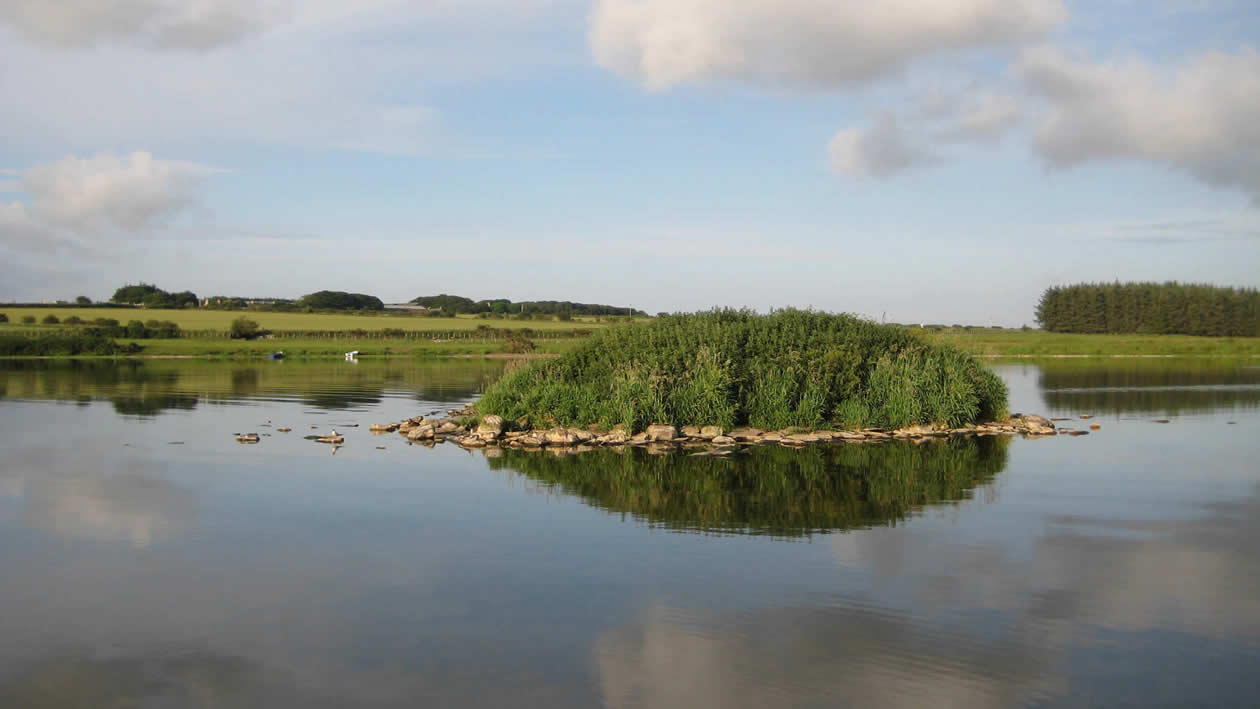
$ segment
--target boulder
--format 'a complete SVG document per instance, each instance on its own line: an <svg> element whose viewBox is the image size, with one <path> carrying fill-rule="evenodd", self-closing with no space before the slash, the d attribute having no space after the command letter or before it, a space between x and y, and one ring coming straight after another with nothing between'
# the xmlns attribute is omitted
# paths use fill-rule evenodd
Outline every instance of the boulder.
<svg viewBox="0 0 1260 709"><path fill-rule="evenodd" d="M1044 417L1035 415L1025 415L1017 414L1012 416L1012 423L1017 430L1036 435L1051 435L1056 433L1056 428L1053 422Z"/></svg>
<svg viewBox="0 0 1260 709"><path fill-rule="evenodd" d="M623 431L615 431L594 439L594 442L603 445L625 445L631 438Z"/></svg>
<svg viewBox="0 0 1260 709"><path fill-rule="evenodd" d="M448 421L441 424L437 429L437 433L448 434L458 431L461 428L453 422Z"/></svg>
<svg viewBox="0 0 1260 709"><path fill-rule="evenodd" d="M702 426L698 437L710 440L724 435L724 430L719 426Z"/></svg>
<svg viewBox="0 0 1260 709"><path fill-rule="evenodd" d="M577 440L567 429L557 427L549 430L543 434L543 438L548 445L559 446L570 446L575 444Z"/></svg>
<svg viewBox="0 0 1260 709"><path fill-rule="evenodd" d="M671 441L678 437L678 431L674 426L663 424L654 424L648 426L645 432L649 441Z"/></svg>
<svg viewBox="0 0 1260 709"><path fill-rule="evenodd" d="M698 426L683 426L681 430L681 435L692 438L697 438L701 436L701 428Z"/></svg>
<svg viewBox="0 0 1260 709"><path fill-rule="evenodd" d="M419 440L425 440L435 438L435 430L433 426L429 425L421 425L410 430L407 434L407 438L412 441Z"/></svg>
<svg viewBox="0 0 1260 709"><path fill-rule="evenodd" d="M711 442L716 445L732 445L736 443L736 439L730 436L719 435L712 438Z"/></svg>
<svg viewBox="0 0 1260 709"><path fill-rule="evenodd" d="M764 434L763 430L747 427L742 427L730 431L727 435L741 442L754 442L760 439Z"/></svg>
<svg viewBox="0 0 1260 709"><path fill-rule="evenodd" d="M484 439L488 437L493 440L498 438L503 433L504 425L504 421L500 416L494 415L489 415L482 418L477 427L476 432L478 436Z"/></svg>

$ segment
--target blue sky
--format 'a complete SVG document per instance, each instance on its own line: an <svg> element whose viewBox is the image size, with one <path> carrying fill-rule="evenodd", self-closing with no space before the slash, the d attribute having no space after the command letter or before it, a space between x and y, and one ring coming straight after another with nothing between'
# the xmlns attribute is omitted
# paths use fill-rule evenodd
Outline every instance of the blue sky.
<svg viewBox="0 0 1260 709"><path fill-rule="evenodd" d="M199 293L292 296L323 288L370 292L392 302L438 292L519 299L571 299L628 304L653 312L727 306L808 306L906 322L1023 325L1045 286L1082 280L1173 279L1260 286L1260 7L1243 1L887 0L430 0L216 0L3 0L0 4L0 211L1 299L105 298L121 283L140 280Z"/></svg>

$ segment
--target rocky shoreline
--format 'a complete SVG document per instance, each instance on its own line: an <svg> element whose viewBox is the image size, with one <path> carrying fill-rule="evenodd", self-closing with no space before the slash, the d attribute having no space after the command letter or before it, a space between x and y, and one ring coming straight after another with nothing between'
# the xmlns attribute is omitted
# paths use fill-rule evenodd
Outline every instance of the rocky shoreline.
<svg viewBox="0 0 1260 709"><path fill-rule="evenodd" d="M374 424L369 428L373 434L399 433L412 443L431 447L448 441L467 449L500 448L578 452L603 447L645 447L650 452L664 453L674 450L690 450L696 454L724 455L740 447L756 445L775 445L799 447L823 443L876 443L895 440L921 442L954 436L1019 436L1036 438L1058 435L1060 431L1053 422L1043 416L1016 414L1003 421L946 428L915 426L898 429L830 430L806 431L795 429L768 431L747 427L725 430L717 426L694 426L652 425L642 432L632 435L621 425L608 430L555 427L540 429L524 427L495 415L489 415L476 420L476 413L470 408L448 410L446 418L416 417L389 424ZM1085 431L1065 430L1069 435L1087 435Z"/></svg>

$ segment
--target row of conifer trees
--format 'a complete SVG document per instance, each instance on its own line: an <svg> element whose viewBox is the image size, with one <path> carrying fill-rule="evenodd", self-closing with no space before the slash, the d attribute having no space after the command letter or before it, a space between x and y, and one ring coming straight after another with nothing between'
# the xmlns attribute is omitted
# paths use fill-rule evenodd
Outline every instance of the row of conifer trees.
<svg viewBox="0 0 1260 709"><path fill-rule="evenodd" d="M1208 336L1260 336L1260 290L1171 282L1115 283L1108 284L1083 284L1051 287L1044 292L1036 310L1036 319L1044 329L1055 332L1182 334Z"/></svg>

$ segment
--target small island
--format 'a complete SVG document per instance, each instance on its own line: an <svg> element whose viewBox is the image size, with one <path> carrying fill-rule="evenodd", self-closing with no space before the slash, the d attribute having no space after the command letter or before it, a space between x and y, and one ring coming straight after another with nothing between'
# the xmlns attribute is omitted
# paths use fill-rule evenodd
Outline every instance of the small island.
<svg viewBox="0 0 1260 709"><path fill-rule="evenodd" d="M756 443L803 445L827 441L874 441L901 438L1004 434L1053 435L1056 427L1041 416L1008 415L1006 385L975 358L951 346L929 343L898 327L881 325L852 316L784 309L765 316L743 310L716 310L704 313L662 316L645 323L599 331L577 348L558 358L529 362L491 386L479 401L442 419L413 419L375 429L399 431L413 441L451 440L467 447L571 447L605 445L684 445L710 449Z"/></svg>

